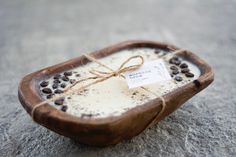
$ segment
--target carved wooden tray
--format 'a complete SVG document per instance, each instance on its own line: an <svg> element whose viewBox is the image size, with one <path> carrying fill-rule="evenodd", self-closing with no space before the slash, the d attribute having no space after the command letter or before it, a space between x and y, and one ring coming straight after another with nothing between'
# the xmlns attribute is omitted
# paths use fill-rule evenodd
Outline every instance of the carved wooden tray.
<svg viewBox="0 0 236 157"><path fill-rule="evenodd" d="M129 110L120 116L106 118L92 119L85 119L73 116L54 108L48 104L39 107L35 112L35 121L38 123L55 132L79 141L79 142L90 145L103 146L115 144L125 139L129 139L141 133L155 118L161 110L162 99L158 98L154 100L142 105ZM201 73L199 78L163 96L166 102L166 107L164 113L155 121L158 122L174 111L181 105L196 94L208 86L214 80L214 75L210 66L204 61L189 51L179 53L180 56L198 66ZM18 91L19 100L28 113L31 113L32 108L37 104L43 101L37 86L39 81L40 81L44 78L51 76L57 73L69 70L73 68L89 62L84 56L82 56L35 72L24 77L20 83ZM104 57L123 49L144 47L166 49L178 50L178 47L164 43L138 40L136 41L128 41L117 44L92 53L91 54L97 58Z"/></svg>

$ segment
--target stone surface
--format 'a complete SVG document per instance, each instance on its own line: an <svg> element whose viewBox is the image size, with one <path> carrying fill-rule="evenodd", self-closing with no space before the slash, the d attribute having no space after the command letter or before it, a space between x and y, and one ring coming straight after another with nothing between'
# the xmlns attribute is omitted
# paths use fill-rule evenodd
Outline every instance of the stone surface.
<svg viewBox="0 0 236 157"><path fill-rule="evenodd" d="M84 0L76 1L48 1L44 0L32 1L0 0L0 7L0 95L0 156L71 156L75 155L84 156L154 156L236 156L236 76L235 64L236 58L236 20L236 0L225 1L215 0L199 1L195 0L169 1L142 0L118 1L112 0L106 1L98 0L88 1ZM58 135L34 123L19 103L17 96L17 89L19 82L23 76L37 70L66 60L77 56L83 52L89 52L127 39L144 39L166 41L191 50L207 61L215 69L215 81L211 86L187 102L182 107L159 123L131 140L125 141L115 146L104 148L89 147L75 142L67 138Z"/></svg>

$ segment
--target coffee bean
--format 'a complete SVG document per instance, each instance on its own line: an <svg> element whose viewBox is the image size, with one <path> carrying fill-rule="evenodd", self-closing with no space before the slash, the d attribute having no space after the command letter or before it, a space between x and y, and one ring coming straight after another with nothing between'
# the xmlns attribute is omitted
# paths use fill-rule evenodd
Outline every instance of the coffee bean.
<svg viewBox="0 0 236 157"><path fill-rule="evenodd" d="M181 69L181 72L184 73L188 73L189 71L189 69L188 68L185 68Z"/></svg>
<svg viewBox="0 0 236 157"><path fill-rule="evenodd" d="M184 75L187 77L194 77L194 74L190 72L188 72Z"/></svg>
<svg viewBox="0 0 236 157"><path fill-rule="evenodd" d="M60 74L56 74L53 78L56 79L60 79L61 75Z"/></svg>
<svg viewBox="0 0 236 157"><path fill-rule="evenodd" d="M180 66L180 68L188 68L188 65L186 63L182 63Z"/></svg>
<svg viewBox="0 0 236 157"><path fill-rule="evenodd" d="M75 83L76 80L74 79L70 79L70 83L72 84Z"/></svg>
<svg viewBox="0 0 236 157"><path fill-rule="evenodd" d="M155 54L159 54L160 52L160 50L155 50L154 52Z"/></svg>
<svg viewBox="0 0 236 157"><path fill-rule="evenodd" d="M46 88L42 89L42 92L46 94L51 94L52 92L53 91L49 88Z"/></svg>
<svg viewBox="0 0 236 157"><path fill-rule="evenodd" d="M179 76L177 76L176 75L175 80L179 82L183 80L183 78Z"/></svg>
<svg viewBox="0 0 236 157"><path fill-rule="evenodd" d="M65 88L67 85L64 83L62 83L61 86L63 88Z"/></svg>
<svg viewBox="0 0 236 157"><path fill-rule="evenodd" d="M195 86L199 88L201 85L200 81L196 80L195 80L192 82L196 85Z"/></svg>
<svg viewBox="0 0 236 157"><path fill-rule="evenodd" d="M170 64L174 64L175 62L175 60L171 59L169 61Z"/></svg>
<svg viewBox="0 0 236 157"><path fill-rule="evenodd" d="M53 97L53 94L48 94L50 95L46 95L48 96L45 98L50 99Z"/></svg>
<svg viewBox="0 0 236 157"><path fill-rule="evenodd" d="M174 60L179 60L179 58L175 56L170 59Z"/></svg>
<svg viewBox="0 0 236 157"><path fill-rule="evenodd" d="M181 63L181 61L177 60L173 63L176 65L180 65Z"/></svg>
<svg viewBox="0 0 236 157"><path fill-rule="evenodd" d="M70 71L64 72L64 75L67 76L71 76L72 74L72 72Z"/></svg>
<svg viewBox="0 0 236 157"><path fill-rule="evenodd" d="M179 69L175 66L171 66L170 69L173 70L177 70Z"/></svg>
<svg viewBox="0 0 236 157"><path fill-rule="evenodd" d="M177 58L179 57L172 57L169 61L170 64L180 65L181 63L181 61Z"/></svg>
<svg viewBox="0 0 236 157"><path fill-rule="evenodd" d="M59 88L58 87L59 84L58 83L54 83L52 86L53 89Z"/></svg>
<svg viewBox="0 0 236 157"><path fill-rule="evenodd" d="M87 117L92 117L94 115L90 114L82 114L81 116L82 118Z"/></svg>
<svg viewBox="0 0 236 157"><path fill-rule="evenodd" d="M175 70L171 72L173 73L171 74L175 75L179 73L179 71L177 70Z"/></svg>
<svg viewBox="0 0 236 157"><path fill-rule="evenodd" d="M62 99L58 99L54 101L54 104L57 105L63 105L64 101L64 98L60 98Z"/></svg>
<svg viewBox="0 0 236 157"><path fill-rule="evenodd" d="M61 111L66 112L68 108L66 105L64 105L61 107Z"/></svg>
<svg viewBox="0 0 236 157"><path fill-rule="evenodd" d="M67 82L68 80L69 82L69 78L67 76L63 76L62 79L62 80Z"/></svg>
<svg viewBox="0 0 236 157"><path fill-rule="evenodd" d="M63 91L59 89L57 89L53 92L56 94L60 94L64 92Z"/></svg>
<svg viewBox="0 0 236 157"><path fill-rule="evenodd" d="M48 86L49 82L48 81L44 81L39 84L41 85L39 86L44 87Z"/></svg>
<svg viewBox="0 0 236 157"><path fill-rule="evenodd" d="M61 81L57 79L52 82L56 84L62 83L61 82Z"/></svg>

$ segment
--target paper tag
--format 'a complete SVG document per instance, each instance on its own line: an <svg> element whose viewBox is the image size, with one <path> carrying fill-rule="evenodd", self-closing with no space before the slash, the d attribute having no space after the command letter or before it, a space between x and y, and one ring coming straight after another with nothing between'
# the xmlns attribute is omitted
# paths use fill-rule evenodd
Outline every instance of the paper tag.
<svg viewBox="0 0 236 157"><path fill-rule="evenodd" d="M151 61L144 63L145 64L138 69L134 71L125 73L125 77L127 81L129 88L133 88L142 86L158 82L166 81L171 79L171 77L167 69L163 60L162 59L158 59L158 60Z"/></svg>

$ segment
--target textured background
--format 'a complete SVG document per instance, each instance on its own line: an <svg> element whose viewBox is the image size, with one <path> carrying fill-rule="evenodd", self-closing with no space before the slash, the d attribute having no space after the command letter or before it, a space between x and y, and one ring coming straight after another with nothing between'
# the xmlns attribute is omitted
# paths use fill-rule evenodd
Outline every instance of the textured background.
<svg viewBox="0 0 236 157"><path fill-rule="evenodd" d="M15 0L7 1L0 0L0 119L0 156L69 156L77 154L81 156L105 156L109 157L124 156L236 156L236 72L235 68L236 56L236 0L206 0L202 1L192 0L162 0L158 1L152 0L125 0L121 1L101 0L47 1L42 0L34 1L30 0L24 1ZM162 41L166 41L191 50L207 61L215 70L215 81L211 86L193 98L175 112L155 126L129 141L125 141L115 146L104 148L90 147L76 143L69 139L58 135L34 123L19 103L17 96L17 89L19 82L23 76L34 71L66 60L77 56L82 52L89 52L127 39L144 39Z"/></svg>

